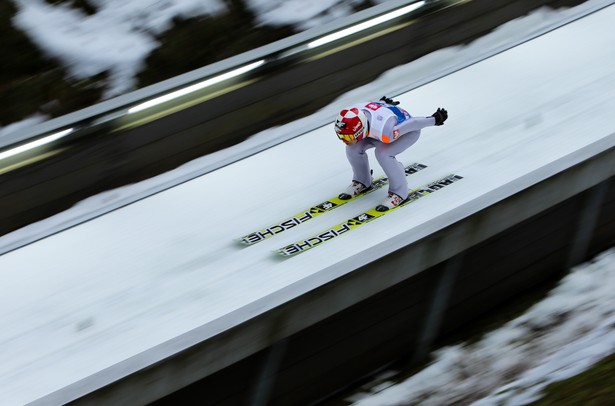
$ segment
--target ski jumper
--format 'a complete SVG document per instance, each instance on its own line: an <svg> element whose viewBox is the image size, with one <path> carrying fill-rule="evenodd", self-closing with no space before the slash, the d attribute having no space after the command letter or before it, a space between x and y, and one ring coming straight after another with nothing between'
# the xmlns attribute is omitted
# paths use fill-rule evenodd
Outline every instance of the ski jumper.
<svg viewBox="0 0 615 406"><path fill-rule="evenodd" d="M389 193L393 193L406 200L408 194L408 185L404 170L404 165L397 160L396 156L418 141L421 129L426 127L435 125L435 117L412 117L405 109L380 101L357 104L353 107L363 110L367 117L369 125L369 131L367 137L353 144L346 145L346 155L353 171L353 179L367 186L372 184L370 165L366 151L374 147L376 158L389 180Z"/></svg>

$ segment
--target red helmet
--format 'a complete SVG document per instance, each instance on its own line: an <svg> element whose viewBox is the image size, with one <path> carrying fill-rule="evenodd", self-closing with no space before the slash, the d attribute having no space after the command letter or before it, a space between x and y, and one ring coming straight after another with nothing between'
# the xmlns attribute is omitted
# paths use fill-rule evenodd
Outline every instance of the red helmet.
<svg viewBox="0 0 615 406"><path fill-rule="evenodd" d="M361 140L368 134L368 121L366 115L361 109L354 107L342 110L338 116L335 123L335 131L337 135L343 142L347 143L356 140Z"/></svg>

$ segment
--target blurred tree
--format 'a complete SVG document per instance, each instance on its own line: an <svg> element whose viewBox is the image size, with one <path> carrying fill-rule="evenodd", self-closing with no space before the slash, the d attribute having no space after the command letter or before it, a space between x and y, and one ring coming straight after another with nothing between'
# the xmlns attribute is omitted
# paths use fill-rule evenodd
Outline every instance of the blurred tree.
<svg viewBox="0 0 615 406"><path fill-rule="evenodd" d="M38 110L38 106L44 102L44 97L39 91L39 85L36 80L36 74L42 71L52 71L57 65L52 59L44 57L40 51L30 41L23 33L13 27L11 20L17 10L11 2L1 2L0 7L0 49L0 53L3 57L0 66L0 103L3 107L0 111L0 125L5 125L33 114Z"/></svg>
<svg viewBox="0 0 615 406"><path fill-rule="evenodd" d="M45 2L51 5L65 4L71 7L83 10L87 15L92 15L97 13L98 9L87 0L45 0Z"/></svg>
<svg viewBox="0 0 615 406"><path fill-rule="evenodd" d="M59 61L47 56L21 31L12 25L12 19L17 11L14 5L9 2L0 2L0 55L11 57L3 57L0 64L0 103L3 107L0 111L0 126L4 126L24 119L37 113L41 113L53 116L63 115L100 101L106 83L107 73L103 73L83 81L78 81L69 78L67 73Z"/></svg>
<svg viewBox="0 0 615 406"><path fill-rule="evenodd" d="M243 0L225 0L228 8L227 12L218 16L205 16L185 19L181 18L175 18L171 29L156 37L160 45L145 59L146 66L138 75L138 86L141 87L155 83L270 43L294 34L296 30L291 26L268 27L264 26L256 26L255 17Z"/></svg>

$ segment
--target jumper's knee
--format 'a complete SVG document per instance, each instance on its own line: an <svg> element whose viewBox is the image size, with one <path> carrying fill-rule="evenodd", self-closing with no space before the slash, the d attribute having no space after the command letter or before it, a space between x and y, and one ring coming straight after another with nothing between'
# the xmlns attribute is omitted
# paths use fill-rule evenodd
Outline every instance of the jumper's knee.
<svg viewBox="0 0 615 406"><path fill-rule="evenodd" d="M388 150L379 148L375 150L375 156L379 163L396 160L396 159L395 155L391 154Z"/></svg>

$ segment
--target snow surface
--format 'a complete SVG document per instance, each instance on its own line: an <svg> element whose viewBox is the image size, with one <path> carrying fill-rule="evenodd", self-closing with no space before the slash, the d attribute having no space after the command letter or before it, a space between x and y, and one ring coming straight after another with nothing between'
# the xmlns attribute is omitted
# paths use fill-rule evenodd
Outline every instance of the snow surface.
<svg viewBox="0 0 615 406"><path fill-rule="evenodd" d="M383 196L378 192L253 247L240 248L231 240L338 193L351 179L343 148L328 125L275 147L0 257L0 403L21 405L132 357L133 366L182 348L172 339L181 335L196 341L214 335L240 321L352 270L361 261L398 247L400 237L417 239L497 200L579 158L577 150L596 144L614 145L615 124L609 117L615 108L614 41L614 6L398 97L413 115L429 115L438 107L447 107L451 116L444 127L425 129L418 143L398 157L408 163L417 161L429 165L411 179L417 186L454 171L465 179L412 204L412 217L399 211L307 253L285 261L277 261L269 251L316 232L378 202ZM438 373L432 379L459 397L462 389L489 395L485 402L504 396L532 396L544 379L562 379L563 371L576 372L615 350L611 327L613 252L608 252L594 265L571 274L580 291L565 282L548 301L470 348L462 345L441 350L433 365L420 374L455 369L449 366L475 359L481 371L493 366L486 378L462 381L453 374ZM432 61L449 60L482 47L488 38L467 46L443 50L384 76L374 83L345 96L344 101L382 92L382 83L412 74ZM54 218L0 238L1 246L62 219L121 198L148 182L99 195ZM538 351L547 356L533 364L517 365L509 357L495 358L503 344L519 354L541 344L558 352ZM394 404L410 399L410 382L364 400L373 404ZM543 10L503 28L521 31L554 15ZM203 163L199 159L166 176L177 176ZM545 326L540 337L526 335L528 325ZM582 358L574 346L585 342L589 355ZM237 186L252 204L234 198ZM497 386L512 384L516 390L500 393ZM370 153L375 177L383 174ZM258 136L267 136L288 127L282 127ZM200 326L201 336L188 335ZM521 371L511 377L510 366ZM561 302L566 312L554 305ZM156 346L158 353L147 352Z"/></svg>

